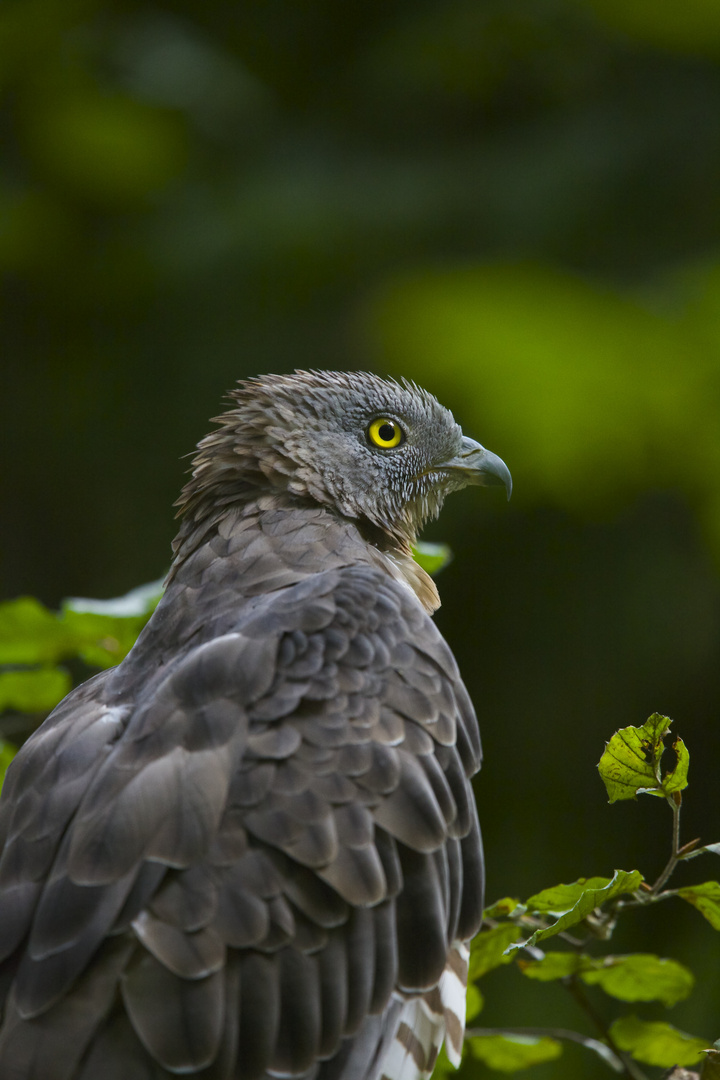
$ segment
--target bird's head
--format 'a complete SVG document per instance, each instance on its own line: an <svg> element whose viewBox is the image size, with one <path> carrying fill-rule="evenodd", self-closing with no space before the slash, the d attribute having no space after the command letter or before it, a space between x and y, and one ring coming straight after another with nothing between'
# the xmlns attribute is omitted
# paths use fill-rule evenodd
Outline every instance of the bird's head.
<svg viewBox="0 0 720 1080"><path fill-rule="evenodd" d="M412 384L387 381L368 373L298 371L291 375L270 375L244 381L230 394L235 406L216 420L220 427L200 442L192 476L183 493L179 506L197 520L203 508L224 506L266 491L283 491L296 498L324 504L370 528L391 547L407 550L425 521L437 515L447 494L470 484L503 485L510 496L511 476L501 459L464 435L452 415L432 395Z"/></svg>

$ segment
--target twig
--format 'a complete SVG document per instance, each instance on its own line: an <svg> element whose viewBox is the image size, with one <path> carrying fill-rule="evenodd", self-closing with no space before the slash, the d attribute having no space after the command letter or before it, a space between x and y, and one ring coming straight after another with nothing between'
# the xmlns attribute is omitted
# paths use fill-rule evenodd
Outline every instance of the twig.
<svg viewBox="0 0 720 1080"><path fill-rule="evenodd" d="M676 868L680 855L680 812L682 799L679 792L674 792L672 797L669 801L673 812L672 850L671 855L664 869L652 887L649 895L654 899L662 889Z"/></svg>
<svg viewBox="0 0 720 1080"><path fill-rule="evenodd" d="M635 1062L618 1047L611 1035L603 1019L595 1010L575 976L570 976L562 981L576 1001L593 1023L600 1033L603 1039L617 1057L624 1067L624 1074L632 1080L647 1080L646 1074L639 1069Z"/></svg>
<svg viewBox="0 0 720 1080"><path fill-rule="evenodd" d="M516 1035L534 1037L549 1037L567 1041L572 1041L584 1045L587 1041L587 1037L570 1029L537 1027L501 1027L497 1028L483 1027L466 1029L465 1035L469 1038L481 1036L509 1036Z"/></svg>
<svg viewBox="0 0 720 1080"><path fill-rule="evenodd" d="M624 1063L606 1043L584 1035L569 1029L560 1028L524 1027L513 1027L491 1028L479 1027L466 1030L466 1037L489 1036L502 1036L506 1037L521 1036L536 1037L540 1038L547 1037L559 1040L570 1041L594 1050L598 1054L617 1071L624 1071Z"/></svg>

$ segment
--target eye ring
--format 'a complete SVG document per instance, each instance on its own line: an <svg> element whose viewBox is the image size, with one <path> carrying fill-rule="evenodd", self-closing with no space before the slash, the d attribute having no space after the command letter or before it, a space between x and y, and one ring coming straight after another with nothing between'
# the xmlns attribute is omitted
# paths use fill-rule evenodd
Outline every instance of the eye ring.
<svg viewBox="0 0 720 1080"><path fill-rule="evenodd" d="M381 449L393 449L400 445L405 439L405 432L398 422L391 418L382 416L377 418L371 422L366 431L367 438L371 445Z"/></svg>

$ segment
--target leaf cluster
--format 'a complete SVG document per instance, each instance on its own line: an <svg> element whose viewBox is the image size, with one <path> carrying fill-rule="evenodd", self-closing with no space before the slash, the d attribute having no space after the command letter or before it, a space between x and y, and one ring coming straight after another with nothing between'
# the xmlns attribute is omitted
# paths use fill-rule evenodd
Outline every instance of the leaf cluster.
<svg viewBox="0 0 720 1080"><path fill-rule="evenodd" d="M691 995L696 980L689 968L675 959L640 952L618 955L605 951L619 919L627 908L641 908L675 897L692 904L715 930L720 930L720 883L714 880L672 890L666 884L679 863L705 853L720 854L720 844L680 843L679 827L682 792L688 785L689 752L680 738L665 747L672 721L656 712L642 726L620 729L608 742L598 767L611 802L647 794L665 799L672 812L671 856L655 883L649 885L639 871L616 870L612 877L590 877L544 889L523 901L505 897L486 909L483 928L471 945L467 1019L472 1022L483 1007L483 997L477 982L498 966L512 964L522 977L543 983L554 981L564 986L581 1007L595 1031L593 1035L562 1029L522 1028L492 1029L471 1025L466 1034L467 1056L496 1071L512 1072L559 1057L565 1041L577 1042L599 1057L612 1071L639 1080L647 1076L642 1065L667 1069L701 1066L701 1072L683 1075L709 1078L720 1065L720 1053L706 1037L687 1034L663 1020L643 1020L630 1011L619 1015L607 1025L594 1005L591 994L597 990L622 1003L657 1002L668 1008ZM538 946L553 937L559 947L546 951Z"/></svg>
<svg viewBox="0 0 720 1080"><path fill-rule="evenodd" d="M11 709L27 713L47 713L71 690L72 678L63 662L78 658L90 667L104 669L114 666L127 654L158 602L162 593L162 581L156 581L136 588L124 596L107 601L73 598L64 601L59 612L51 611L33 597L23 597L0 604L0 712Z"/></svg>

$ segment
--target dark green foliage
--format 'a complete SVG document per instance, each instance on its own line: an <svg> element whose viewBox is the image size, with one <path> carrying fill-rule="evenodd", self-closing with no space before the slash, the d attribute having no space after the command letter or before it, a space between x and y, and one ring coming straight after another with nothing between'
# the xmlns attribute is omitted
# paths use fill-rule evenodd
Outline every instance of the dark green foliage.
<svg viewBox="0 0 720 1080"><path fill-rule="evenodd" d="M611 802L645 793L665 798L673 813L671 859L653 885L646 884L641 873L617 871L612 879L596 877L544 889L523 903L503 898L485 911L486 924L472 944L469 980L475 980L514 960L521 975L540 983L558 982L570 992L602 1038L557 1026L546 1029L514 1029L511 1016L507 1031L471 1026L467 1034L468 1055L503 1073L516 1071L561 1055L563 1041L579 1043L595 1053L614 1070L637 1080L650 1075L637 1064L661 1067L708 1065L701 1075L709 1077L715 1064L709 1039L685 1033L665 1021L647 1020L628 1012L607 1022L583 988L596 987L620 1002L659 1002L668 1008L689 997L696 981L691 970L680 962L650 953L592 955L590 948L606 949L620 919L630 910L647 907L677 896L696 906L715 930L720 930L720 884L716 881L674 889L667 885L678 864L705 852L718 853L719 843L700 847L696 840L681 846L679 830L681 792L687 785L689 754L681 739L674 740L675 763L665 774L660 767L671 720L654 713L642 727L628 727L612 736L598 766ZM557 935L567 947L564 951L539 951L536 943ZM483 1005L483 996L472 996L473 1018Z"/></svg>
<svg viewBox="0 0 720 1080"><path fill-rule="evenodd" d="M413 551L414 558L425 571L432 575L437 574L449 564L452 559L452 552L447 544L439 543L431 543L419 541L415 545Z"/></svg>
<svg viewBox="0 0 720 1080"><path fill-rule="evenodd" d="M78 660L91 669L106 669L120 662L130 649L157 604L162 592L162 583L157 581L133 590L125 596L105 601L76 598L65 600L59 612L50 611L34 598L24 597L0 604L0 713L10 710L18 713L46 715L68 693L72 685L71 674L61 663ZM5 745L4 753L10 753L9 744ZM29 730L28 725L21 725L20 730ZM0 781L5 769L0 767Z"/></svg>

